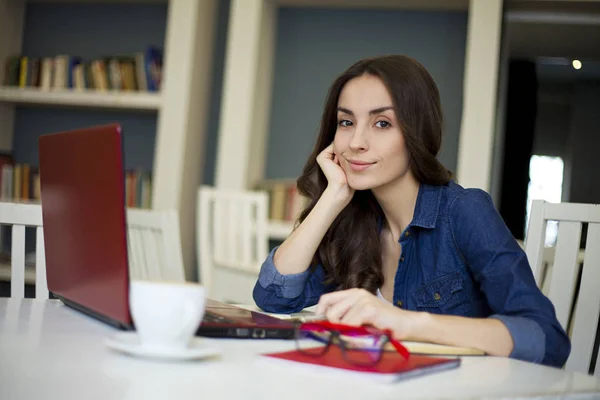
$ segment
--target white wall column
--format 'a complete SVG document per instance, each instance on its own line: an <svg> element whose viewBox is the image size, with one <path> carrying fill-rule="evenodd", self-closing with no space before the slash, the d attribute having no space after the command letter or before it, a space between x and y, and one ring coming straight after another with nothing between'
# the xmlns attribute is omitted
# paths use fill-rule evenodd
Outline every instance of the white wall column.
<svg viewBox="0 0 600 400"><path fill-rule="evenodd" d="M162 106L159 113L154 164L153 209L177 209L180 214L182 251L187 280L196 279L195 246L195 223L196 193L202 177L204 145L205 141L212 79L212 62L217 13L216 0L178 0L169 2L164 61L164 89L162 93Z"/></svg>
<svg viewBox="0 0 600 400"><path fill-rule="evenodd" d="M502 172L504 158L505 124L507 105L508 85L510 53L508 34L510 28L510 24L504 24L501 36L501 43L500 47L497 95L497 99L495 119L494 137L491 168L489 193L498 208L502 189L501 184L503 176Z"/></svg>
<svg viewBox="0 0 600 400"><path fill-rule="evenodd" d="M463 109L458 151L457 174L457 182L465 187L476 187L489 191L491 176L497 105L497 87L501 38L501 31L503 16L503 0L470 0L469 7L467 42L464 78L464 88Z"/></svg>
<svg viewBox="0 0 600 400"><path fill-rule="evenodd" d="M269 121L276 32L276 5L268 0L231 0L227 45L217 151L215 185L222 188L247 189L263 177Z"/></svg>
<svg viewBox="0 0 600 400"><path fill-rule="evenodd" d="M22 48L22 42L25 8L25 3L21 0L0 0L0 85L2 85L5 75L6 61L9 56L20 55ZM14 105L10 104L0 104L0 152L12 152L12 148L14 127Z"/></svg>

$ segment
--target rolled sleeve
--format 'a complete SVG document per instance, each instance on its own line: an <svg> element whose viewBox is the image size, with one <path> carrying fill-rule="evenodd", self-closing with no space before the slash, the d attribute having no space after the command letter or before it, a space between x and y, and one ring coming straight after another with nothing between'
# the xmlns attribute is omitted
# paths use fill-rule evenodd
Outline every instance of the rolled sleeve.
<svg viewBox="0 0 600 400"><path fill-rule="evenodd" d="M262 266L256 283L253 292L253 297L257 306L259 306L264 311L276 313L290 313L297 312L305 308L316 304L322 294L335 289L335 284L326 284L326 276L323 267L319 264L312 266L304 272L297 274L281 274L276 268L273 260L277 246L269 254Z"/></svg>
<svg viewBox="0 0 600 400"><path fill-rule="evenodd" d="M309 270L296 274L289 274L283 275L277 270L274 264L274 255L277 248L276 246L269 254L267 258L262 265L259 275L258 281L262 288L266 289L271 285L279 286L282 297L290 299L300 296L304 290L305 286L310 274Z"/></svg>
<svg viewBox="0 0 600 400"><path fill-rule="evenodd" d="M526 361L537 363L542 362L546 353L546 336L540 325L536 322L526 317L499 315L493 315L489 317L500 320L507 328L512 338L514 346L512 351L509 357Z"/></svg>

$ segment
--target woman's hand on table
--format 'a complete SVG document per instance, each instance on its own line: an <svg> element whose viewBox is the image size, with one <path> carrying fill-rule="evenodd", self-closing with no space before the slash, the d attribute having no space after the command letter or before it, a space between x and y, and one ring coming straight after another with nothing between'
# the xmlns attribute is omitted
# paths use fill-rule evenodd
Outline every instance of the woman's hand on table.
<svg viewBox="0 0 600 400"><path fill-rule="evenodd" d="M354 326L369 325L379 329L391 331L395 339L404 340L412 336L413 329L417 324L420 313L403 310L387 302L383 301L364 289L349 289L322 295L316 307L316 314L325 315L330 322Z"/></svg>

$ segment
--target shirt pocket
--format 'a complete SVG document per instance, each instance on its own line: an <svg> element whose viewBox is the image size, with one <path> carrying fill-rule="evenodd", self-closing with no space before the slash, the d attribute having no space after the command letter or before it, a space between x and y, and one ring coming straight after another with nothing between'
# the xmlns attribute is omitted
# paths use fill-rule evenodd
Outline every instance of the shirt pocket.
<svg viewBox="0 0 600 400"><path fill-rule="evenodd" d="M444 314L468 316L472 313L472 299L467 294L463 286L463 278L459 270L426 283L415 291L415 301L417 310L440 314Z"/></svg>

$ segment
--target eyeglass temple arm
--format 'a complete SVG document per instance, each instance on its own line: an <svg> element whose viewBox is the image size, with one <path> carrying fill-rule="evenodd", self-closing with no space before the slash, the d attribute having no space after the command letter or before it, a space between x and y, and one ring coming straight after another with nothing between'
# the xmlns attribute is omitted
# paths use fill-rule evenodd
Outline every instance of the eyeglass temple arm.
<svg viewBox="0 0 600 400"><path fill-rule="evenodd" d="M390 336L390 341L391 343L394 347L403 357L407 359L410 357L410 353L406 347L404 346L398 341L394 339Z"/></svg>

